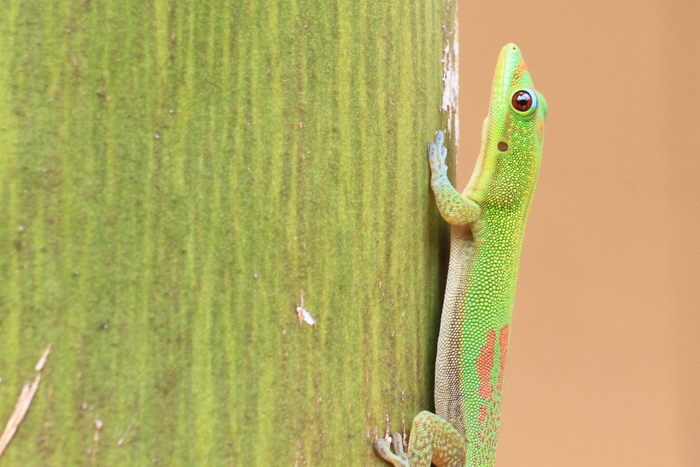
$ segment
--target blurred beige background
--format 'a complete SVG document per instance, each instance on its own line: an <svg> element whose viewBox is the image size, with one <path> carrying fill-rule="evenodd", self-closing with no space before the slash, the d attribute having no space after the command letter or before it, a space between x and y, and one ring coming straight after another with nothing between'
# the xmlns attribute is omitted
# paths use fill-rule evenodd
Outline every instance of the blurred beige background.
<svg viewBox="0 0 700 467"><path fill-rule="evenodd" d="M700 255L700 1L665 0L561 2L557 1L460 0L460 107L461 129L458 186L464 188L479 148L481 124L487 110L492 75L499 49L509 41L519 44L537 87L549 103L544 159L524 245L516 303L498 457L499 466L700 466L700 288L697 281Z"/></svg>

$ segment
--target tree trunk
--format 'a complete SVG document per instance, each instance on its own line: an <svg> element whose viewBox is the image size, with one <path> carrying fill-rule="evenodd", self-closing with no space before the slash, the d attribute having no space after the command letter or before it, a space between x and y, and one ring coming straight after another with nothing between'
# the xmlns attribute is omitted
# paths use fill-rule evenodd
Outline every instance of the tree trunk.
<svg viewBox="0 0 700 467"><path fill-rule="evenodd" d="M438 216L430 190L426 146L436 130L449 124L443 110L443 67L454 67L454 0L377 1L373 0L196 1L190 0L30 1L3 0L0 25L0 427L11 414L22 385L34 378L34 365L48 344L53 344L39 388L26 417L0 461L0 465L384 465L371 450L376 430L383 434L388 414L395 430L432 404L433 365L447 255L447 228ZM315 327L296 318L301 292Z"/></svg>

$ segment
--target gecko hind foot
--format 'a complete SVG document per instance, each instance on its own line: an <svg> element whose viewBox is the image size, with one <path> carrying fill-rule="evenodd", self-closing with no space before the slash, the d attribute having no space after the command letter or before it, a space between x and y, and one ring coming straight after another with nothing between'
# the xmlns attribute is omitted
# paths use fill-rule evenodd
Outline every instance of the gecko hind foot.
<svg viewBox="0 0 700 467"><path fill-rule="evenodd" d="M378 438L375 440L374 447L379 456L396 467L409 467L408 458L404 450L402 437L400 433L395 433L392 440L392 444L393 452L387 443L384 438Z"/></svg>

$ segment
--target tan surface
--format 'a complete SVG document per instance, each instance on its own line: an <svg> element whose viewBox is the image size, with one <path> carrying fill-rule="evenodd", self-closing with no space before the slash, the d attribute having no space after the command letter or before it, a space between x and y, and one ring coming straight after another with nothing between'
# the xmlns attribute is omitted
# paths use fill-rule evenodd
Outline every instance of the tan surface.
<svg viewBox="0 0 700 467"><path fill-rule="evenodd" d="M490 81L500 47L512 41L521 47L537 88L548 98L549 110L543 166L526 236L517 295L498 458L499 466L700 466L700 398L698 392L700 353L700 289L697 278L700 255L700 124L700 2L642 1L600 1L576 2L491 0L460 3L461 77L460 102L461 133L459 188L466 183L478 150L481 124L487 110Z"/></svg>

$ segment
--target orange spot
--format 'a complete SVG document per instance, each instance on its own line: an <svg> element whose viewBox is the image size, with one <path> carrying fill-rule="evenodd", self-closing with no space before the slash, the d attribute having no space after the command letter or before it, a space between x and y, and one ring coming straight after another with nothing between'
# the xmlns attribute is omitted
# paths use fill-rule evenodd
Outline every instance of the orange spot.
<svg viewBox="0 0 700 467"><path fill-rule="evenodd" d="M501 354L500 355L500 367L498 383L497 392L501 394L504 375L509 335L509 326L505 325L501 330L499 340Z"/></svg>
<svg viewBox="0 0 700 467"><path fill-rule="evenodd" d="M480 398L488 400L492 398L493 388L491 381L491 374L494 364L494 357L495 351L494 347L495 341L495 330L488 330L487 337L487 343L483 346L477 359L477 370L480 382L479 392Z"/></svg>

